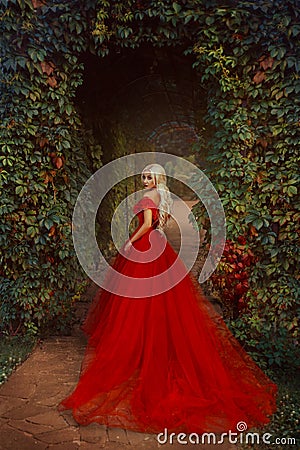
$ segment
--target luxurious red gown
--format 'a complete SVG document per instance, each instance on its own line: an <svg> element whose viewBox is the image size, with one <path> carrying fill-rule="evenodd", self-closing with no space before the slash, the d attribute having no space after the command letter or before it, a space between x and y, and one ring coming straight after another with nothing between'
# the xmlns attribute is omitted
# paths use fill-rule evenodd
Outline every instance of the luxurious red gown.
<svg viewBox="0 0 300 450"><path fill-rule="evenodd" d="M257 366L229 331L224 322L193 282L188 273L180 282L163 293L143 298L131 298L115 294L103 289L99 290L92 304L83 328L89 338L78 384L72 394L61 403L60 409L72 409L75 420L81 424L86 425L92 422L139 431L158 433L166 428L170 431L192 433L236 431L236 423L243 421L250 427L264 425L276 408L276 386ZM134 262L119 254L113 266L115 270L129 276L148 278L168 270L178 256L166 241L165 249L156 260ZM141 253L149 248L149 237L152 230L152 246L159 245L163 236L154 227L133 244ZM143 222L143 209L151 207L154 223L158 215L157 207L150 198L145 197L134 207L139 220L139 227Z"/></svg>

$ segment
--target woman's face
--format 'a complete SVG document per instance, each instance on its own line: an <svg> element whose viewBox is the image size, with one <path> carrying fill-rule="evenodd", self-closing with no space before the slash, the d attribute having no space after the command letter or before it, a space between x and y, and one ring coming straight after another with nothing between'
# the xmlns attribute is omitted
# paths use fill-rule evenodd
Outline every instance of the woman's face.
<svg viewBox="0 0 300 450"><path fill-rule="evenodd" d="M142 175L142 181L145 189L151 189L155 187L155 184L153 176L150 172L143 172Z"/></svg>

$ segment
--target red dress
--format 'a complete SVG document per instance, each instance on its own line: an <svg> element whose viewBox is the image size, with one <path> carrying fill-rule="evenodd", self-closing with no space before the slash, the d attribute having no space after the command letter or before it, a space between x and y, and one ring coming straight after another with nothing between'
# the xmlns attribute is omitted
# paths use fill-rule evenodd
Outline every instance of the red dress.
<svg viewBox="0 0 300 450"><path fill-rule="evenodd" d="M61 403L60 409L72 409L75 420L84 425L94 422L144 432L160 433L166 428L170 431L192 433L236 431L236 423L246 421L248 428L265 424L276 408L276 386L257 366L229 331L224 322L193 282L187 273L180 282L163 293L143 298L128 298L100 289L93 302L83 328L89 338L78 384L72 394ZM167 271L178 256L167 242L165 248L157 260L145 262L132 262L119 253L113 266L115 270L130 276L145 278ZM144 197L135 207L141 227L143 220L143 209L151 207L154 223L158 216L158 209L151 199ZM149 236L155 225L132 245L142 252L149 249ZM152 246L158 245L163 236L156 229L152 234Z"/></svg>

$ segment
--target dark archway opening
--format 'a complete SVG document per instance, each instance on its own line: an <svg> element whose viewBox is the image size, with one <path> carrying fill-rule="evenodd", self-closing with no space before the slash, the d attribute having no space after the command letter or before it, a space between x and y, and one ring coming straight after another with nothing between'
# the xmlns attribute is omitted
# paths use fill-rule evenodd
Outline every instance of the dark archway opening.
<svg viewBox="0 0 300 450"><path fill-rule="evenodd" d="M91 130L95 138L103 143L103 155L102 159L104 163L112 159L112 153L109 145L105 149L105 141L102 136L107 133L111 127L121 126L124 131L124 127L129 138L144 143L145 148L174 154L186 157L191 156L193 147L201 139L204 127L203 120L207 107L207 95L205 88L201 85L199 73L192 68L193 58L183 55L183 51L179 48L167 47L159 49L151 46L143 46L136 50L121 50L103 58L86 53L81 57L85 67L83 84L78 91L77 102L86 128ZM137 150L133 149L128 149L128 154Z"/></svg>
<svg viewBox="0 0 300 450"><path fill-rule="evenodd" d="M207 111L207 92L201 84L199 72L193 69L194 58L182 55L184 50L178 47L155 48L151 46L142 46L137 49L123 49L117 52L111 52L106 58L100 58L89 53L82 54L82 61L85 67L83 82L77 93L77 104L85 129L92 137L101 154L97 161L105 164L123 155L145 151L163 152L180 156L203 166L205 162L205 155L198 150L206 132L204 118ZM101 231L106 237L99 245L104 252L110 239L110 220L119 202L135 191L142 189L137 176L115 187L102 204L102 209L97 212ZM193 200L196 194L184 184L170 176L168 183L171 192L185 200ZM95 153L91 156L94 171L98 169ZM176 177L176 167L169 167L168 171Z"/></svg>

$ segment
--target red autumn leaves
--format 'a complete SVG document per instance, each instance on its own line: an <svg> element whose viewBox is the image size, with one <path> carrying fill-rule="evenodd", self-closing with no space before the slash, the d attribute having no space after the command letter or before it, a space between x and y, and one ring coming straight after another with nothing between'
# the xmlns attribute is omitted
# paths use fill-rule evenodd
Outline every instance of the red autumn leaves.
<svg viewBox="0 0 300 450"><path fill-rule="evenodd" d="M40 8L41 7L45 5L45 1L36 0L32 0L32 4L34 9Z"/></svg>
<svg viewBox="0 0 300 450"><path fill-rule="evenodd" d="M224 301L235 308L241 309L245 307L245 295L249 288L248 279L248 269L255 260L254 255L250 249L246 247L246 238L243 236L239 236L236 244L230 240L227 240L225 246L219 267L222 270L212 275L213 284L221 291Z"/></svg>
<svg viewBox="0 0 300 450"><path fill-rule="evenodd" d="M54 63L44 61L40 63L40 65L43 73L44 73L48 75L47 83L52 87L56 87L58 83L56 78L54 74L53 74L55 67Z"/></svg>
<svg viewBox="0 0 300 450"><path fill-rule="evenodd" d="M53 152L48 155L52 158L51 159L53 164L57 169L60 169L63 165L64 164L63 157L61 156L57 156L57 154Z"/></svg>
<svg viewBox="0 0 300 450"><path fill-rule="evenodd" d="M64 165L64 157L62 156L58 156L56 152L50 152L48 154L51 159L53 166L59 169ZM38 143L40 147L40 148L44 148L49 142L48 138L44 137L39 137L38 139Z"/></svg>
<svg viewBox="0 0 300 450"><path fill-rule="evenodd" d="M267 69L271 69L273 66L274 60L271 56L265 57L267 56L263 56L259 59L259 63L260 67L262 70L257 71L253 78L253 82L256 84L258 84L265 80L266 76L265 72Z"/></svg>

